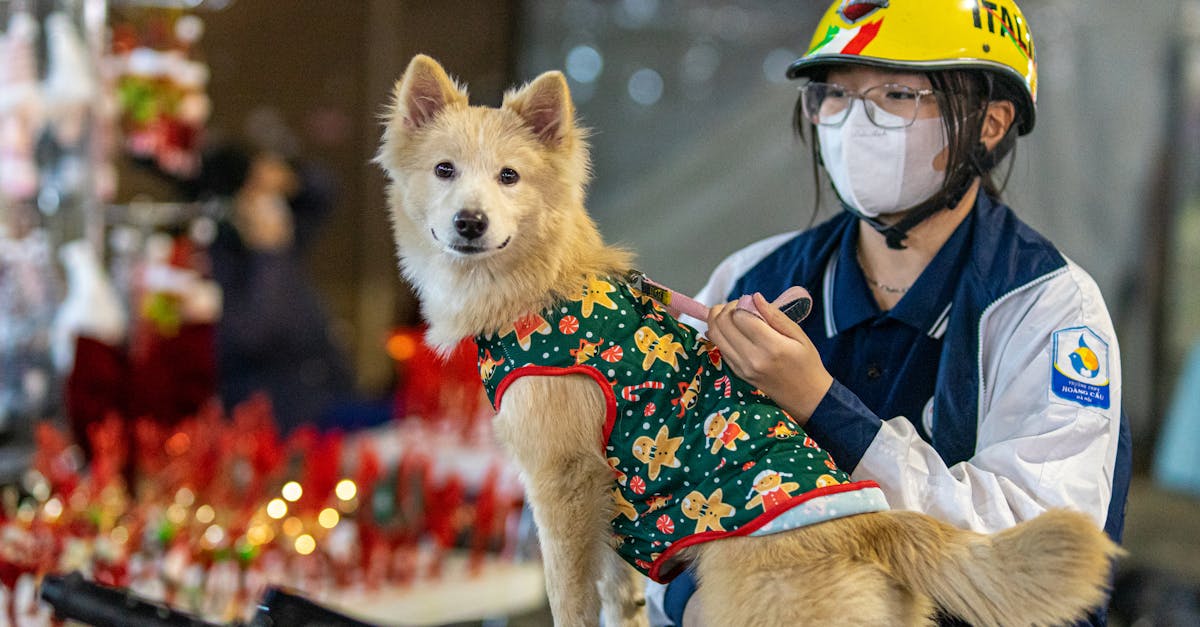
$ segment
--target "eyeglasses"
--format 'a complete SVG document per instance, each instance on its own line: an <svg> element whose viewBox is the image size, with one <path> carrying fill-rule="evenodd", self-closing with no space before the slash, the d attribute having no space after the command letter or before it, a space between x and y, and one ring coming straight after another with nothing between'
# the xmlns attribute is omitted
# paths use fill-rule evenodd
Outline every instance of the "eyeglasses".
<svg viewBox="0 0 1200 627"><path fill-rule="evenodd" d="M886 84L874 86L860 93L853 92L840 85L820 82L809 82L801 88L801 99L805 115L813 123L822 126L840 126L848 117L855 99L862 100L868 119L877 127L887 129L905 128L913 124L925 102L927 110L931 105L937 106L935 100L923 98L935 94L933 89L918 89L898 84Z"/></svg>

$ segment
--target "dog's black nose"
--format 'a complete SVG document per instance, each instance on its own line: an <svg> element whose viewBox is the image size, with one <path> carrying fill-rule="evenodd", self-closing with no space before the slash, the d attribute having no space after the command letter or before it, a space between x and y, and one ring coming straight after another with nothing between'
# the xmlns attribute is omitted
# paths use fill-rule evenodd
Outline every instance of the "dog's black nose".
<svg viewBox="0 0 1200 627"><path fill-rule="evenodd" d="M458 234L467 239L471 240L479 238L486 232L488 225L488 220L487 216L484 212L477 210L468 210L464 209L456 213L453 217L453 225Z"/></svg>

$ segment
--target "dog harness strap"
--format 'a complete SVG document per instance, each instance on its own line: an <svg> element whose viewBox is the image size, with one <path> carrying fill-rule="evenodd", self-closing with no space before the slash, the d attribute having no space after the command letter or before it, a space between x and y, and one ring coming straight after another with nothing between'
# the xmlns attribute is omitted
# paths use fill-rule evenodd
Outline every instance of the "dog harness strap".
<svg viewBox="0 0 1200 627"><path fill-rule="evenodd" d="M522 317L497 335L477 338L481 379L495 406L510 381L527 374L591 374L612 402L602 452L613 471L614 518L611 523L619 554L642 572L659 581L668 580L680 566L674 556L688 545L729 536L772 533L839 517L888 508L881 492L873 482L852 482L783 409L725 368L718 349L691 328L676 321L651 297L618 278L589 277L572 296L543 311Z"/></svg>
<svg viewBox="0 0 1200 627"><path fill-rule="evenodd" d="M666 307L700 320L707 320L709 307L683 294L650 279L642 272L632 269L627 276L627 280L632 288L651 298Z"/></svg>

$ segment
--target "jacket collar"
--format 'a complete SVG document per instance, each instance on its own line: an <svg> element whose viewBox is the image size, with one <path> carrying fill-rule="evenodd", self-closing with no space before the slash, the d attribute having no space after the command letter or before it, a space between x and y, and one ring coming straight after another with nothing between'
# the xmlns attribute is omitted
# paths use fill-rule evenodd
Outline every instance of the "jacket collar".
<svg viewBox="0 0 1200 627"><path fill-rule="evenodd" d="M861 224L857 221L849 228L843 230L838 250L831 257L825 273L823 301L825 309L826 333L831 336L873 319L893 319L904 323L934 338L940 338L944 332L956 284L966 259L976 214L973 210L955 230L908 291L893 309L882 313L874 299L857 259L857 240Z"/></svg>

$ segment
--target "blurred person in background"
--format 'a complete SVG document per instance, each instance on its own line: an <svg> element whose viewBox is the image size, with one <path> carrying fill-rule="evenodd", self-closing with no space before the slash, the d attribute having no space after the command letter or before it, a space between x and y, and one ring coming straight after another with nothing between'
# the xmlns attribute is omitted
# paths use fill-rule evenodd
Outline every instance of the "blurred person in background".
<svg viewBox="0 0 1200 627"><path fill-rule="evenodd" d="M353 395L353 378L347 359L330 331L329 319L304 269L305 253L333 205L334 183L320 168L294 165L273 152L254 153L229 145L207 153L194 195L200 200L219 200L228 204L228 218L222 221L210 250L214 277L223 289L223 313L216 337L220 396L228 409L260 391L270 397L278 426L285 434L302 424L321 423L336 406Z"/></svg>

